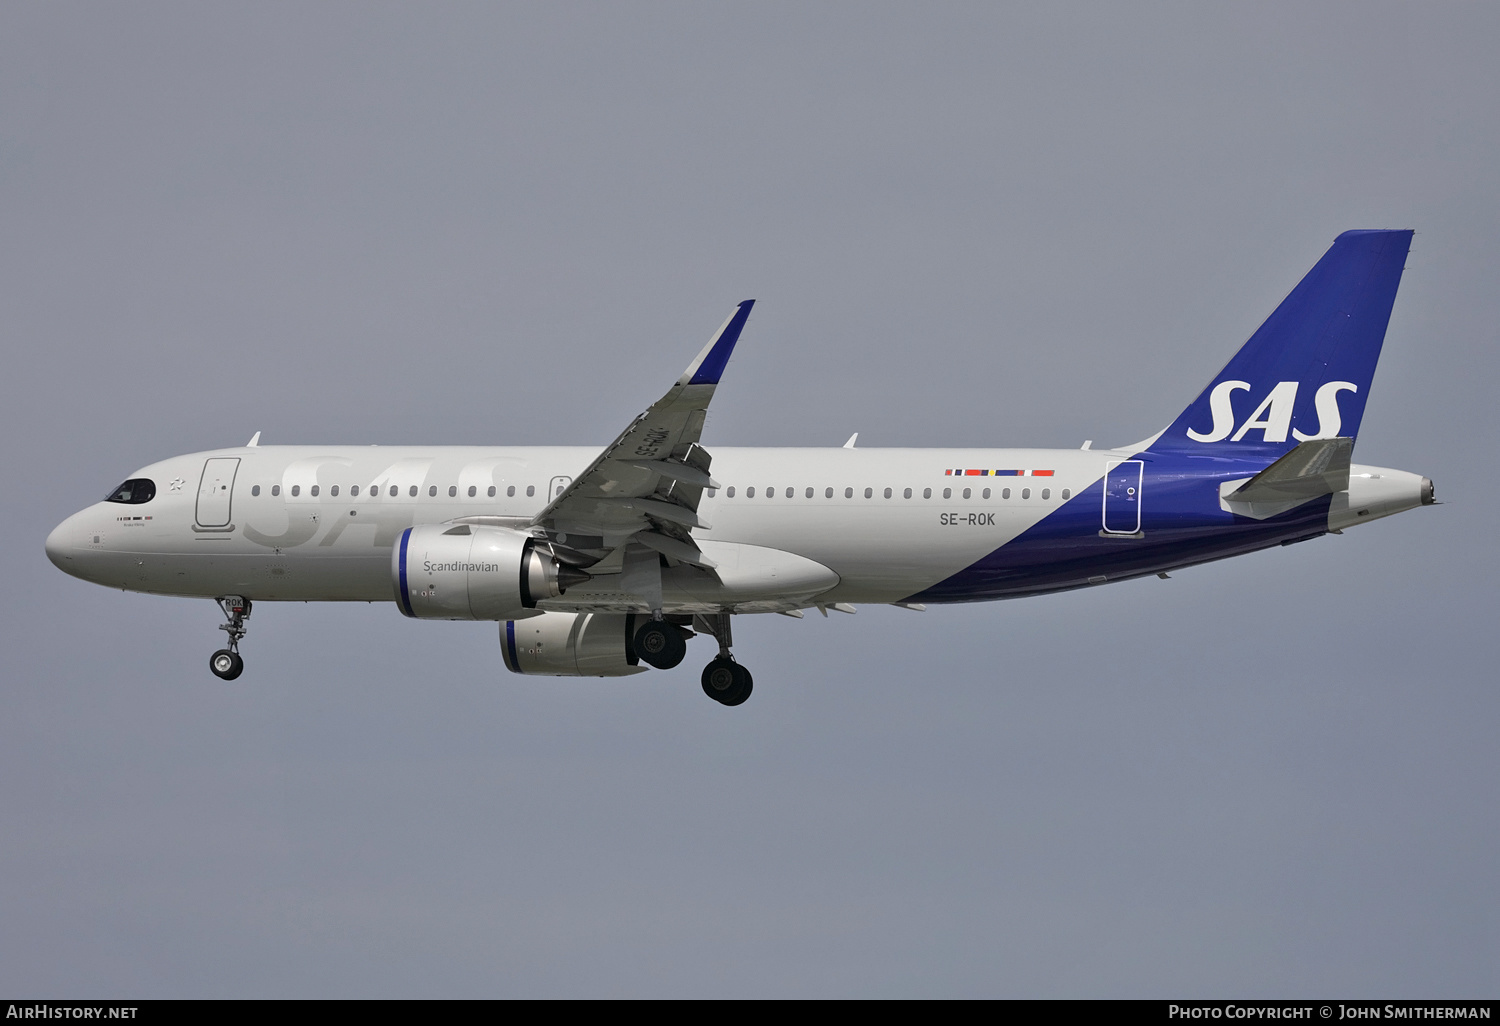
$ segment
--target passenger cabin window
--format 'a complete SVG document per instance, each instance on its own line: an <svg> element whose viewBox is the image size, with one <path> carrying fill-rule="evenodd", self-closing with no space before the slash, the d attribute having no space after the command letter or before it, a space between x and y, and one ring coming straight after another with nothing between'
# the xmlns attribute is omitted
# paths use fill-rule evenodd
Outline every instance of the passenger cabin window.
<svg viewBox="0 0 1500 1026"><path fill-rule="evenodd" d="M350 492L351 496L358 496L360 492L360 486L356 484L351 486Z"/></svg>
<svg viewBox="0 0 1500 1026"><path fill-rule="evenodd" d="M530 497L534 496L535 492L535 485L528 485L526 491L526 495Z"/></svg>
<svg viewBox="0 0 1500 1026"><path fill-rule="evenodd" d="M873 497L873 489L868 487L864 489L864 498L869 499Z"/></svg>
<svg viewBox="0 0 1500 1026"><path fill-rule="evenodd" d="M752 486L746 488L746 498L754 498L755 494L755 488Z"/></svg>
<svg viewBox="0 0 1500 1026"><path fill-rule="evenodd" d="M991 489L987 487L983 489L981 494L983 499L987 499L991 498Z"/></svg>
<svg viewBox="0 0 1500 1026"><path fill-rule="evenodd" d="M944 487L942 496L945 500L951 498L951 488Z"/></svg>
<svg viewBox="0 0 1500 1026"><path fill-rule="evenodd" d="M887 499L892 498L892 488L888 487L884 489L883 495Z"/></svg>
<svg viewBox="0 0 1500 1026"><path fill-rule="evenodd" d="M1007 487L1003 489L1001 494L1003 499L1009 499L1011 496L1011 489Z"/></svg>
<svg viewBox="0 0 1500 1026"><path fill-rule="evenodd" d="M437 486L431 484L428 491L429 497L435 497L437 493Z"/></svg>
<svg viewBox="0 0 1500 1026"><path fill-rule="evenodd" d="M972 490L967 487L963 489L962 496L965 500L971 498Z"/></svg>
<svg viewBox="0 0 1500 1026"><path fill-rule="evenodd" d="M805 497L811 499L814 495L814 489L811 487L807 487L805 491Z"/></svg>
<svg viewBox="0 0 1500 1026"><path fill-rule="evenodd" d="M512 485L507 487L507 493L506 493L508 497L514 497L515 493L515 487L516 486Z"/></svg>
<svg viewBox="0 0 1500 1026"><path fill-rule="evenodd" d="M411 485L409 488L409 497L416 497L418 494L418 487L415 485Z"/></svg>
<svg viewBox="0 0 1500 1026"><path fill-rule="evenodd" d="M339 494L339 485L332 485L330 491L331 496L337 497Z"/></svg>
<svg viewBox="0 0 1500 1026"><path fill-rule="evenodd" d="M251 490L252 496L260 496L261 487L258 485L254 485Z"/></svg>
<svg viewBox="0 0 1500 1026"><path fill-rule="evenodd" d="M791 487L787 487L785 493L785 497L790 498L794 497L794 489Z"/></svg>
<svg viewBox="0 0 1500 1026"><path fill-rule="evenodd" d="M310 487L310 495L315 497L319 495L320 487L316 484Z"/></svg>
<svg viewBox="0 0 1500 1026"><path fill-rule="evenodd" d="M467 493L468 497L475 497L477 493L477 487L472 485L468 487Z"/></svg>
<svg viewBox="0 0 1500 1026"><path fill-rule="evenodd" d="M294 498L300 495L300 485L295 485L291 489L291 494Z"/></svg>
<svg viewBox="0 0 1500 1026"><path fill-rule="evenodd" d="M1065 500L1069 499L1071 495L1070 489L1062 489L1061 498Z"/></svg>
<svg viewBox="0 0 1500 1026"><path fill-rule="evenodd" d="M718 489L710 488L706 490L708 497L712 498L716 496L717 490Z"/></svg>
<svg viewBox="0 0 1500 1026"><path fill-rule="evenodd" d="M124 504L143 504L153 499L156 493L156 487L153 481L149 479L130 479L121 484L107 497L106 501Z"/></svg>
<svg viewBox="0 0 1500 1026"><path fill-rule="evenodd" d="M828 487L825 491L825 498L832 498L834 493L833 487Z"/></svg>
<svg viewBox="0 0 1500 1026"><path fill-rule="evenodd" d="M1044 501L1050 499L1050 489L1046 488L1042 488L1041 497Z"/></svg>
<svg viewBox="0 0 1500 1026"><path fill-rule="evenodd" d="M1023 488L1021 494L1021 499L1029 499L1032 491L1028 488Z"/></svg>
<svg viewBox="0 0 1500 1026"><path fill-rule="evenodd" d="M854 493L852 487L847 487L845 490L845 498L852 498Z"/></svg>
<svg viewBox="0 0 1500 1026"><path fill-rule="evenodd" d="M903 492L903 497L908 499L912 498L913 493L911 488L905 488Z"/></svg>
<svg viewBox="0 0 1500 1026"><path fill-rule="evenodd" d="M496 486L490 485L487 491L487 496L492 498L496 496Z"/></svg>
<svg viewBox="0 0 1500 1026"><path fill-rule="evenodd" d="M272 486L271 493L273 497L280 495L281 487L279 484Z"/></svg>
<svg viewBox="0 0 1500 1026"><path fill-rule="evenodd" d="M930 487L923 489L923 499L930 499L932 495L932 491Z"/></svg>
<svg viewBox="0 0 1500 1026"><path fill-rule="evenodd" d="M449 486L448 493L449 497L456 497L457 493L457 486Z"/></svg>
<svg viewBox="0 0 1500 1026"><path fill-rule="evenodd" d="M726 496L729 498L733 498L735 495L735 491L736 491L734 486L731 486L726 489Z"/></svg>
<svg viewBox="0 0 1500 1026"><path fill-rule="evenodd" d="M396 497L398 494L398 486L392 484L389 488L389 495L392 497Z"/></svg>

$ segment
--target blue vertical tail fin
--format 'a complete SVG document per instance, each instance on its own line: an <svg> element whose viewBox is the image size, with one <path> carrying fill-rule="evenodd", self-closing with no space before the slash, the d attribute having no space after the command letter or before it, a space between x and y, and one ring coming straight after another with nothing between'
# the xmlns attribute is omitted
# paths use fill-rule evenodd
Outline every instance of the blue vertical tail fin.
<svg viewBox="0 0 1500 1026"><path fill-rule="evenodd" d="M1354 437L1359 427L1413 233L1409 230L1360 230L1341 233L1332 246L1190 406L1150 445L1150 450L1222 454L1273 460L1308 438Z"/></svg>

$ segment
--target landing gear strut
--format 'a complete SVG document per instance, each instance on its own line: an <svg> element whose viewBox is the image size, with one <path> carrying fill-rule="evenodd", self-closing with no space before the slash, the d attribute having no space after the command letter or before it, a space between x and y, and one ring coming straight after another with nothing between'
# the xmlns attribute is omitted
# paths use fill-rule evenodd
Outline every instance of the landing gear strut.
<svg viewBox="0 0 1500 1026"><path fill-rule="evenodd" d="M730 621L731 614L726 611L715 614L710 624L712 633L719 642L719 655L705 667L701 679L703 690L709 697L727 706L737 706L747 700L753 689L753 679L749 671L735 660L730 651L732 640Z"/></svg>
<svg viewBox="0 0 1500 1026"><path fill-rule="evenodd" d="M244 623L251 613L251 601L239 596L226 596L216 599L228 622L220 625L220 629L226 631L229 636L228 648L216 651L210 658L210 670L218 677L225 680L233 680L240 676L244 667L243 659L238 652L239 641L247 634Z"/></svg>

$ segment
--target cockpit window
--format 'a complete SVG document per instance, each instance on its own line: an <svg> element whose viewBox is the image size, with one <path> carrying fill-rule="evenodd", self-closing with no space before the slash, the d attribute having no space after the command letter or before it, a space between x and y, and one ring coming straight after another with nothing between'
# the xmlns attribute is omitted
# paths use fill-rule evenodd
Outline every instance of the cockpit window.
<svg viewBox="0 0 1500 1026"><path fill-rule="evenodd" d="M107 497L106 501L127 504L143 504L152 500L156 493L156 487L153 481L149 479L131 479L126 481L116 489Z"/></svg>

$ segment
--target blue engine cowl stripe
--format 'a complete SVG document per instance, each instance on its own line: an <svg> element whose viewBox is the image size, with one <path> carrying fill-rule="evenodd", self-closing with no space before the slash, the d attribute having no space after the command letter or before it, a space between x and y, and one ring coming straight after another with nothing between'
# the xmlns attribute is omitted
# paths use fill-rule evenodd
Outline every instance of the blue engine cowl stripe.
<svg viewBox="0 0 1500 1026"><path fill-rule="evenodd" d="M506 621L504 628L504 643L502 649L503 657L508 669L515 673L522 673L518 660L515 637L515 621Z"/></svg>
<svg viewBox="0 0 1500 1026"><path fill-rule="evenodd" d="M408 588L407 569L407 560L408 544L412 529L408 527L403 533L400 541L398 561L398 601L403 614L414 619L415 615L411 605Z"/></svg>

